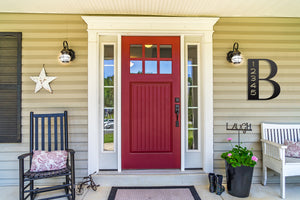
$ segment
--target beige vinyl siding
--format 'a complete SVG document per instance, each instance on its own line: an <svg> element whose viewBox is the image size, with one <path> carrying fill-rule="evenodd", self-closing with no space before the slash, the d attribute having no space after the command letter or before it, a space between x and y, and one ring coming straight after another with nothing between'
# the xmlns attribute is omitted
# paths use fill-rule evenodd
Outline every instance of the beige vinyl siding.
<svg viewBox="0 0 300 200"><path fill-rule="evenodd" d="M80 15L21 14L0 14L0 32L23 32L22 49L22 143L6 144L0 144L0 185L14 185L18 184L18 161L17 156L29 151L29 112L33 111L37 113L60 112L67 110L69 115L69 134L70 148L73 148L76 152L75 156L76 160L76 175L78 181L82 177L87 175L87 106L87 50L88 44L86 26ZM45 63L45 69L48 76L56 76L57 78L49 84L54 92L52 94L43 89L34 94L35 84L30 78L30 76L38 76L43 66ZM72 63L67 65L63 65L58 62L58 57L62 47L63 40L68 40L69 47L75 51L76 57Z"/></svg>
<svg viewBox="0 0 300 200"><path fill-rule="evenodd" d="M225 141L229 137L233 137L233 142L237 142L237 132L227 131L225 125L227 121L229 124L246 122L251 123L253 131L245 135L241 134L241 140L246 147L253 148L255 154L259 159L257 166L255 167L253 181L256 183L260 182L261 170L262 163L260 136L260 122L285 122L300 123L300 18L221 18L214 27L213 44L213 57L214 67L213 71L214 81L214 171L225 175L225 167L224 160L220 159L220 154L233 148ZM281 88L281 93L277 98L265 101L249 101L247 94L248 85L247 74L247 59L272 59L277 64L278 70L277 75L272 79L278 82ZM243 53L244 61L240 66L234 66L226 61L226 53L231 50L234 42L239 42L239 50ZM268 82L260 81L260 97L271 97L273 88ZM269 64L260 61L261 78L266 77L269 73ZM279 176L274 177L275 173L270 171L268 180L274 182L279 182ZM288 182L299 181L295 178L287 178Z"/></svg>

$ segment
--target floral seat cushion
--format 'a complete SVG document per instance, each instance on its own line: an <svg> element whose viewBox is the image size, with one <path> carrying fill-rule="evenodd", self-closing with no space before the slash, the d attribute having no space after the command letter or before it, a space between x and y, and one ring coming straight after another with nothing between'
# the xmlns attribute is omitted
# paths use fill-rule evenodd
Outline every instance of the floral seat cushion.
<svg viewBox="0 0 300 200"><path fill-rule="evenodd" d="M38 150L33 152L32 163L31 167L30 172L37 172L48 171L59 170L65 168L66 168L67 156L67 151L51 151L49 152Z"/></svg>

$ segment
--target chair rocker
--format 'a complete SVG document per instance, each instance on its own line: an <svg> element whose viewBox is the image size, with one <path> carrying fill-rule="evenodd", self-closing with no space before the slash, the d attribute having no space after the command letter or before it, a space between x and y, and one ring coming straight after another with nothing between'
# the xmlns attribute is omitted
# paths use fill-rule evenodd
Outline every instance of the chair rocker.
<svg viewBox="0 0 300 200"><path fill-rule="evenodd" d="M65 194L60 194L56 196L44 198L42 199L53 199L66 197L70 200L75 200L75 183L74 150L68 148L68 127L67 110L63 113L47 114L35 114L30 111L30 146L29 153L23 154L18 157L19 161L19 192L20 200L26 200L29 196L31 200L35 198L37 194L55 190L65 190ZM52 156L57 154L58 159L64 158L63 168L60 169L52 168L53 164L55 164L59 161L48 159L51 161L50 170L36 171L32 169L32 165L37 165L32 162L35 158L34 154L38 156L38 152L43 152L39 155L51 155ZM50 186L39 188L35 186L35 181L45 179L53 178L55 177L65 177L65 181L60 185ZM25 157L29 162L29 167L25 168L24 163ZM53 181L57 182L61 179L55 179ZM59 156L62 151L64 156ZM45 146L47 146L47 151L45 151ZM46 156L46 160L51 157Z"/></svg>

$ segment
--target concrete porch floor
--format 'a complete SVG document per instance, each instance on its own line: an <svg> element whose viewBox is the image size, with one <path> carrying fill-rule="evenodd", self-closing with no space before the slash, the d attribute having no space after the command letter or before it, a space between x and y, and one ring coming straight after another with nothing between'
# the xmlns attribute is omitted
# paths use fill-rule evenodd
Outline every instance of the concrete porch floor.
<svg viewBox="0 0 300 200"><path fill-rule="evenodd" d="M202 186L195 186L196 189L199 195L202 200L236 200L240 199L255 200L279 200L281 199L279 195L280 193L280 184L267 184L267 186L263 186L260 184L252 184L250 195L248 198L237 198L230 195L226 191L219 196L215 194L208 191L208 186L200 185ZM82 195L77 195L76 200L107 200L111 187L101 187L101 185L95 192L91 189L85 190ZM2 186L0 189L0 195L1 193L0 200L15 200L19 199L18 194L18 186ZM286 184L286 200L296 200L300 199L300 184ZM44 198L50 195L50 194L45 193L40 196L40 198ZM39 199L38 197L35 199Z"/></svg>

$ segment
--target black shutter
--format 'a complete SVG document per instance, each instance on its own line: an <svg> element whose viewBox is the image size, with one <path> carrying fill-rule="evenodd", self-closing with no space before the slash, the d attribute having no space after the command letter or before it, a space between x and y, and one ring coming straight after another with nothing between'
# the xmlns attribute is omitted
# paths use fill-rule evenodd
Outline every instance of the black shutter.
<svg viewBox="0 0 300 200"><path fill-rule="evenodd" d="M0 143L16 143L21 142L21 67L22 33L18 32L0 32Z"/></svg>

